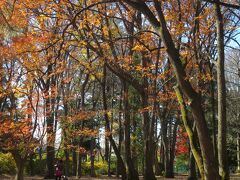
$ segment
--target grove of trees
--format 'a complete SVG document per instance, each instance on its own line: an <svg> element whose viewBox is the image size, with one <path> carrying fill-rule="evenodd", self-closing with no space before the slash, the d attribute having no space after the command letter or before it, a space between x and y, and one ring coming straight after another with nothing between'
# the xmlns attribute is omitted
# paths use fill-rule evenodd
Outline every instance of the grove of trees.
<svg viewBox="0 0 240 180"><path fill-rule="evenodd" d="M54 164L61 158L64 162L64 175L80 177L85 176L97 177L103 175L116 176L124 180L139 180L141 175L146 180L156 180L158 176L173 178L177 174L188 173L188 179L198 179L211 180L228 179L235 173L240 173L240 1L234 0L103 0L0 0L0 173L9 173L1 163L11 168L16 167L16 180L23 180L25 175L40 175L48 179L54 178Z"/></svg>

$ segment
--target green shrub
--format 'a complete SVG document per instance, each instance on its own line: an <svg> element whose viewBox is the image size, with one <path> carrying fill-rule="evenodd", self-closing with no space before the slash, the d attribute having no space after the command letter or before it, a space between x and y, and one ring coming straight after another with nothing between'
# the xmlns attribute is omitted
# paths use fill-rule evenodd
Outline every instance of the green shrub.
<svg viewBox="0 0 240 180"><path fill-rule="evenodd" d="M99 161L98 162L94 162L95 173L98 175L101 174L107 174L108 168L107 162ZM89 175L91 170L91 162L89 161L85 162L83 162L82 166L83 174L85 175Z"/></svg>
<svg viewBox="0 0 240 180"><path fill-rule="evenodd" d="M189 158L188 155L184 154L183 154L176 156L175 167L175 172L180 173L187 173L189 167L188 166L188 162Z"/></svg>
<svg viewBox="0 0 240 180"><path fill-rule="evenodd" d="M1 153L0 151L0 174L15 174L16 172L16 167L15 162L11 154L9 153Z"/></svg>

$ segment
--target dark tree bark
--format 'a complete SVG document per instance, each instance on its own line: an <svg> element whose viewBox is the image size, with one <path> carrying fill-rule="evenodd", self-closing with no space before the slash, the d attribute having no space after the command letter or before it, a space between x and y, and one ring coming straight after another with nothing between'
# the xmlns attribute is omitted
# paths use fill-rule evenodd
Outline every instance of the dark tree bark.
<svg viewBox="0 0 240 180"><path fill-rule="evenodd" d="M67 176L71 175L69 173L69 167L70 169L69 162L70 162L69 157L69 152L66 148L64 151L64 152L66 160L65 161L65 169L64 167L65 171L65 175Z"/></svg>
<svg viewBox="0 0 240 180"><path fill-rule="evenodd" d="M124 91L124 95L123 96L124 100L123 105L124 103L124 123L125 129L124 127L125 141L125 153L128 170L127 175L128 180L139 180L138 173L135 168L134 165L132 158L131 150L131 146L130 129L130 116L128 98L128 85L124 82L122 82Z"/></svg>
<svg viewBox="0 0 240 180"><path fill-rule="evenodd" d="M87 74L82 85L81 90L81 103L79 107L80 111L84 111L85 109L85 93L86 87L88 83L89 79L89 74ZM79 151L77 155L77 166L76 177L81 177L82 175L82 163L83 157L82 152ZM80 149L82 145L84 139L83 138L85 137L80 136L80 139L78 143L78 148ZM82 120L79 125L78 123L77 126L78 129L79 127L82 130L84 126L84 122ZM80 125L80 127L78 126Z"/></svg>
<svg viewBox="0 0 240 180"><path fill-rule="evenodd" d="M34 157L32 153L30 156L29 162L30 170L30 175L33 176L34 176L34 160L33 159Z"/></svg>
<svg viewBox="0 0 240 180"><path fill-rule="evenodd" d="M72 153L72 157L73 161L72 162L72 175L75 176L77 175L77 158L76 149L73 149ZM76 146L76 144L77 143L73 142L73 145Z"/></svg>
<svg viewBox="0 0 240 180"><path fill-rule="evenodd" d="M139 175L138 170L138 166L139 168L138 163L138 153L139 153L136 146L137 146L137 140L135 137L132 142L133 146L132 147L132 159L135 169ZM139 128L137 123L136 116L137 115L133 114L132 124L133 128L133 136L136 137L137 135L137 128Z"/></svg>
<svg viewBox="0 0 240 180"><path fill-rule="evenodd" d="M91 173L90 171L91 177L96 177L95 168L95 163L94 165L95 159L95 153L96 143L96 139L95 137L91 137L90 155L91 165ZM96 109L97 101L95 99L96 83L97 82L94 82L92 92L92 110L95 111ZM95 125L93 125L92 128L95 128Z"/></svg>
<svg viewBox="0 0 240 180"><path fill-rule="evenodd" d="M67 176L71 175L69 173L69 167L70 169L69 163L70 159L69 158L69 150L66 148L64 150L65 157L66 159L64 164L65 166L64 171L65 169L65 175ZM67 147L68 142L67 139L66 131L67 130L63 129L63 134L64 142L65 146L64 147ZM65 113L65 117L66 119L67 112L67 108L65 105L65 111L66 115Z"/></svg>
<svg viewBox="0 0 240 180"><path fill-rule="evenodd" d="M69 150L66 148L64 149L65 159L66 157L65 164L65 175L67 176L71 175L69 173L69 167L70 169L69 162ZM65 93L63 89L63 99L64 113L64 117L66 121L68 114L68 102L67 104L65 97ZM69 142L66 131L66 128L68 127L64 126L62 128L63 133L64 145L64 147L68 147L67 146L67 145ZM61 88L64 89L64 87ZM70 89L68 88L67 88L68 90Z"/></svg>
<svg viewBox="0 0 240 180"><path fill-rule="evenodd" d="M48 76L48 78L45 82L43 79L40 79L40 83L41 83L40 87L43 91L44 95L44 101L46 122L47 144L46 150L47 158L47 170L45 178L54 178L54 167L55 149L54 147L55 143L55 138L54 125L53 108L52 110L53 104L51 104L52 100L51 94L50 91L52 91L52 78L50 78L50 76L53 71L53 64L49 64L46 71Z"/></svg>
<svg viewBox="0 0 240 180"><path fill-rule="evenodd" d="M120 110L119 115L118 121L119 125L119 133L118 148L120 155L121 153L121 151L123 139L123 133L122 118L122 104L123 94L121 89L121 96L119 104L119 112ZM122 172L121 165L119 159L117 159L117 176L118 178L120 174L121 176Z"/></svg>
<svg viewBox="0 0 240 180"><path fill-rule="evenodd" d="M165 160L165 155L164 150L163 139L162 141L163 137L161 137L160 153L160 159L159 163L160 175L163 175Z"/></svg>
<svg viewBox="0 0 240 180"><path fill-rule="evenodd" d="M156 178L153 169L153 157L154 159L153 153L153 137L151 133L150 126L151 120L149 116L149 112L147 111L146 110L143 114L143 126L144 146L144 156L145 154L144 161L144 179L147 180L156 180ZM148 98L147 94L143 94L145 95L142 95L142 106L143 108L147 108L148 106Z"/></svg>
<svg viewBox="0 0 240 180"><path fill-rule="evenodd" d="M107 137L105 137L105 150L104 157L105 161L107 161L108 163L109 157L109 152L110 154L109 148L110 150L109 145L110 147L109 142L109 141ZM105 128L106 130L106 127Z"/></svg>
<svg viewBox="0 0 240 180"><path fill-rule="evenodd" d="M169 146L170 141L168 137L168 134L171 134L168 132L169 128L168 127L170 126L168 114L167 105L162 105L167 107L164 107L162 112L163 113L159 114L161 122L161 139L160 156L160 162L159 164L161 173L165 172L164 173L164 176L167 177L171 177L171 173L169 172L170 154L170 144Z"/></svg>
<svg viewBox="0 0 240 180"><path fill-rule="evenodd" d="M107 159L108 167L108 177L111 177L111 157L112 147L110 143L109 149L108 160Z"/></svg>
<svg viewBox="0 0 240 180"><path fill-rule="evenodd" d="M91 177L96 177L95 169L94 164L95 155L94 152L95 140L92 136L91 141L90 154L91 168L91 172L90 173Z"/></svg>
<svg viewBox="0 0 240 180"><path fill-rule="evenodd" d="M82 177L82 153L81 152L77 152L77 169L76 174L77 172L76 177L78 178ZM81 144L80 142L78 147L80 150L80 144Z"/></svg>
<svg viewBox="0 0 240 180"><path fill-rule="evenodd" d="M102 86L102 90L103 106L103 110L105 111L104 115L106 131L107 132L109 141L113 149L116 156L119 161L120 167L122 171L122 180L126 180L127 179L126 168L124 164L124 162L122 158L118 148L113 138L111 133L110 122L109 117L107 112L108 108L107 102L106 87L106 81L107 69L106 65L104 65L103 74L103 80L101 84Z"/></svg>
<svg viewBox="0 0 240 180"><path fill-rule="evenodd" d="M167 129L168 123L167 119L164 119L162 122L161 130L162 132L162 138L163 152L164 158L162 159L163 161L163 165L164 167L165 177L169 178L167 177L171 178L171 174L169 172L169 150L168 146L169 148L169 143L167 135Z"/></svg>
<svg viewBox="0 0 240 180"><path fill-rule="evenodd" d="M12 154L16 164L16 175L14 179L15 180L24 180L24 167L26 159L27 158L21 157L21 155L17 152L12 152Z"/></svg>
<svg viewBox="0 0 240 180"><path fill-rule="evenodd" d="M196 163L192 152L190 150L189 155L190 153L189 158L189 171L188 180L197 180L198 178L197 179L196 168L195 163Z"/></svg>
<svg viewBox="0 0 240 180"><path fill-rule="evenodd" d="M198 166L200 165L198 163L196 168L196 163L197 163L195 159L196 153L194 157L194 155L192 150L190 151L189 160L189 174L188 179L191 180L191 179L194 180L199 178L197 177L203 178L203 174L201 174ZM194 123L194 121L192 125L190 122L189 121L189 125L190 127L190 123L192 127L193 137L192 136L193 140L193 143L196 149L194 150L198 151L198 154L200 154L199 150L196 148L198 148L197 137L196 127ZM190 147L191 149L191 144Z"/></svg>
<svg viewBox="0 0 240 180"><path fill-rule="evenodd" d="M145 91L141 94L142 106L143 110L144 108L143 117L143 129L144 149L144 156L145 154L144 161L144 179L149 180L156 180L156 178L153 169L153 161L154 157L153 146L154 126L152 124L152 120L149 115L149 111L145 108L148 108L149 104L148 99L148 92L149 84L148 79L145 75L143 78L143 88ZM148 68L149 59L145 57L144 58L144 54L142 54L143 58L142 59L142 64L143 68Z"/></svg>
<svg viewBox="0 0 240 180"><path fill-rule="evenodd" d="M50 104L50 100L48 97L45 101L46 107L46 111L47 115L46 115L47 133L47 150L46 148L47 154L47 174L46 178L54 178L54 162L55 152L54 143L55 139L53 127L53 118L50 113L51 111ZM48 96L49 96L49 93L44 93Z"/></svg>

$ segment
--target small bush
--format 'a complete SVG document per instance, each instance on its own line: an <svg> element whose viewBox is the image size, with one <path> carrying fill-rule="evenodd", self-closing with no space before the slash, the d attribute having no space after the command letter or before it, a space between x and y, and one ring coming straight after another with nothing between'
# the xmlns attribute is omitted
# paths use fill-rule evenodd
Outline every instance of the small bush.
<svg viewBox="0 0 240 180"><path fill-rule="evenodd" d="M176 155L175 168L175 172L180 173L187 173L188 169L189 169L188 164L188 159L189 159L188 155L184 154L182 154L177 156Z"/></svg>
<svg viewBox="0 0 240 180"><path fill-rule="evenodd" d="M9 153L1 153L0 151L0 174L15 174L16 172L16 167L15 162L11 154Z"/></svg>
<svg viewBox="0 0 240 180"><path fill-rule="evenodd" d="M98 175L101 174L107 174L108 168L107 162L99 161L98 162L94 162L95 173ZM90 174L91 168L91 162L89 161L87 162L83 162L82 166L83 172L83 174L88 175Z"/></svg>

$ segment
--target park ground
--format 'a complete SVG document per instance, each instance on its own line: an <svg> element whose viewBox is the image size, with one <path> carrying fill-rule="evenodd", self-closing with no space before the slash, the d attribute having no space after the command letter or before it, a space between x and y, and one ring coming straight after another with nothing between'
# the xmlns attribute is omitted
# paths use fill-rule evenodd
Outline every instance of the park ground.
<svg viewBox="0 0 240 180"><path fill-rule="evenodd" d="M120 178L112 177L101 176L101 177L92 178L90 177L86 177L78 178L78 179L74 177L71 177L67 179L70 180L120 180ZM163 179L170 180L183 180L187 179L187 176L185 175L176 175L175 178L171 178L157 177L158 180L165 180ZM23 179L28 180L39 180L44 178L40 176L35 176L31 177L27 176ZM7 180L14 179L14 176L6 175L1 175L0 178L0 180ZM240 174L238 175L231 175L230 180L240 180ZM140 180L143 180L142 176L141 178L140 176Z"/></svg>

